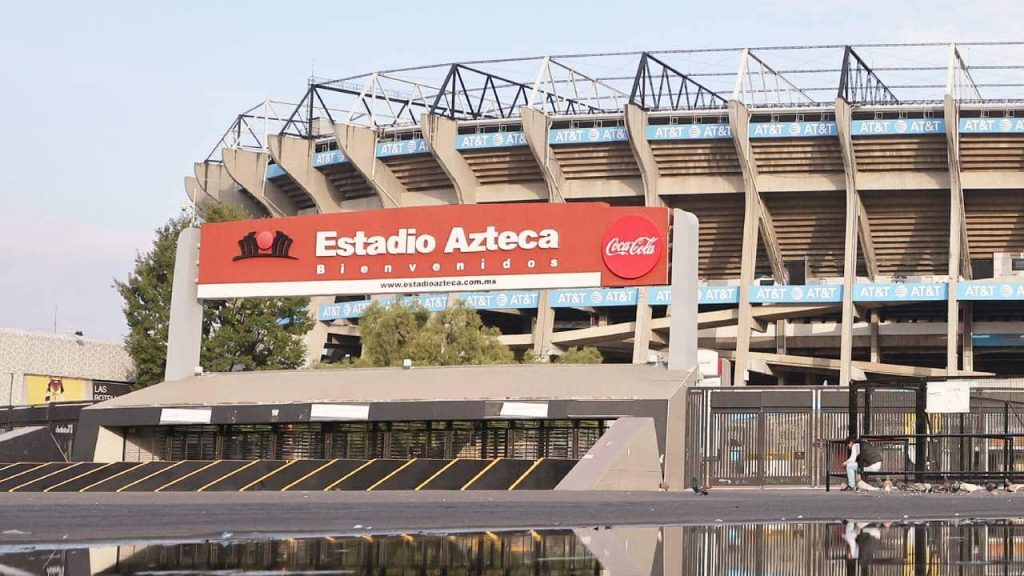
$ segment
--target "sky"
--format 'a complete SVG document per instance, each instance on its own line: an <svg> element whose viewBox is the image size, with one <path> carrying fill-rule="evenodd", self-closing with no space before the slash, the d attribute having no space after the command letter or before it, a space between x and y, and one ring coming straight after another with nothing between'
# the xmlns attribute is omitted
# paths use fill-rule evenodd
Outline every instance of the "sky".
<svg viewBox="0 0 1024 576"><path fill-rule="evenodd" d="M931 41L1016 40L1024 26L1024 3L1017 0L930 1L820 0L567 2L553 0L412 2L199 1L153 2L7 2L0 42L0 109L4 110L0 151L7 170L0 182L0 328L53 331L82 331L89 337L118 340L128 331L112 281L127 278L137 253L148 249L155 229L187 204L182 181L196 161L203 161L236 114L269 97L297 101L304 93L308 76L338 78L376 70L446 62L548 54L748 46Z"/></svg>

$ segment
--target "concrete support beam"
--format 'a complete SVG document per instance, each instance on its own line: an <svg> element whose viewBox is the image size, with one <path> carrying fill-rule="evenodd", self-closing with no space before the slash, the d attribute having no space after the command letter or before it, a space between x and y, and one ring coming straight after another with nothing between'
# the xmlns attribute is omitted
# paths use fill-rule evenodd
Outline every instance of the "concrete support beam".
<svg viewBox="0 0 1024 576"><path fill-rule="evenodd" d="M638 292L635 324L633 338L633 352L632 363L637 364L642 364L646 363L651 341L652 331L651 327L652 313L652 309L648 302L647 291L641 288Z"/></svg>
<svg viewBox="0 0 1024 576"><path fill-rule="evenodd" d="M929 378L941 377L946 375L945 369L938 368L879 363L863 361L853 361L851 369L851 375L854 380L865 380L867 374L887 376ZM752 361L762 362L769 366L789 367L813 370L836 371L840 370L840 361L835 359L790 355L783 355L760 352L753 352L749 355ZM972 371L957 371L957 376L978 377L992 374ZM726 357L731 356L727 350L719 353Z"/></svg>
<svg viewBox="0 0 1024 576"><path fill-rule="evenodd" d="M745 195L744 223L741 254L741 270L739 297L737 350L733 385L738 386L746 385L751 332L753 322L750 292L754 277L759 236L763 238L772 264L773 274L778 282L783 283L787 281L772 223L758 191L756 167L753 161L748 134L749 112L743 104L737 101L729 101L729 121L743 176Z"/></svg>
<svg viewBox="0 0 1024 576"><path fill-rule="evenodd" d="M309 315L314 323L312 328L305 334L303 338L306 349L304 364L305 367L309 367L320 360L327 342L330 329L330 324L318 320L317 313L321 305L334 303L334 297L326 296L312 297L309 300Z"/></svg>
<svg viewBox="0 0 1024 576"><path fill-rule="evenodd" d="M268 147L272 158L310 197L316 205L319 213L337 212L341 210L340 196L327 177L313 166L311 161L314 151L314 142L310 140L278 135L268 135Z"/></svg>
<svg viewBox="0 0 1024 576"><path fill-rule="evenodd" d="M224 165L207 161L194 164L195 179L206 196L219 203L225 203L236 207L254 218L269 216L271 212L268 206L246 191L241 189L228 173Z"/></svg>
<svg viewBox="0 0 1024 576"><path fill-rule="evenodd" d="M550 305L550 290L541 290L539 295L537 312L537 316L533 327L533 351L539 357L546 360L553 341L554 327L555 311Z"/></svg>
<svg viewBox="0 0 1024 576"><path fill-rule="evenodd" d="M640 107L633 104L625 104L625 126L630 146L640 171L644 186L645 206L656 207L665 206L659 194L660 183L661 179L651 145L646 136L646 131L648 124L648 113Z"/></svg>
<svg viewBox="0 0 1024 576"><path fill-rule="evenodd" d="M966 226L963 189L962 190L959 147L959 107L952 95L947 94L944 99L944 116L946 127L947 152L950 186L950 214L948 271L949 279L949 296L947 312L947 374L956 374L958 367L958 352L959 304L957 296L957 287L961 276L969 281L972 275Z"/></svg>
<svg viewBox="0 0 1024 576"><path fill-rule="evenodd" d="M266 152L241 149L226 148L221 151L224 166L231 178L265 206L272 216L288 216L297 214L298 208L293 201L274 184L266 179L266 170L271 156Z"/></svg>
<svg viewBox="0 0 1024 576"><path fill-rule="evenodd" d="M375 191L380 199L383 208L389 208L401 206L401 199L407 190L384 163L376 157L377 132L369 128L345 124L334 124L334 131L339 148Z"/></svg>
<svg viewBox="0 0 1024 576"><path fill-rule="evenodd" d="M835 102L836 120L844 166L846 189L843 283L843 293L841 323L840 365L839 386L846 386L850 384L853 341L853 325L855 314L853 299L853 290L856 278L858 246L859 210L859 197L855 181L856 167L850 131L851 125L850 107L843 99L837 98Z"/></svg>
<svg viewBox="0 0 1024 576"><path fill-rule="evenodd" d="M963 315L962 346L962 355L963 371L974 371L973 350L973 302L965 302L960 305Z"/></svg>
<svg viewBox="0 0 1024 576"><path fill-rule="evenodd" d="M756 213L758 230L768 256L773 276L777 283L787 284L788 280L780 246L778 242L771 216L760 194L758 182L759 177L752 153L748 132L750 114L745 105L737 101L729 101L729 122L743 177L748 204Z"/></svg>
<svg viewBox="0 0 1024 576"><path fill-rule="evenodd" d="M561 168L557 160L553 155L549 143L549 131L552 123L550 118L543 112L524 105L521 110L522 127L527 144L539 165L549 192L549 202L565 202L562 190L564 183L564 179Z"/></svg>
<svg viewBox="0 0 1024 576"><path fill-rule="evenodd" d="M191 203L201 209L205 209L220 203L217 199L206 193L202 186L200 185L198 180L193 176L186 176L184 179L184 185L187 197Z"/></svg>
<svg viewBox="0 0 1024 576"><path fill-rule="evenodd" d="M879 315L876 309L870 312L870 361L876 363L881 362L879 339Z"/></svg>
<svg viewBox="0 0 1024 576"><path fill-rule="evenodd" d="M458 126L456 121L445 117L431 114L422 114L420 124L421 130L428 149L451 181L460 204L475 204L477 200L477 191L479 183L469 164L456 148L456 141L458 133Z"/></svg>

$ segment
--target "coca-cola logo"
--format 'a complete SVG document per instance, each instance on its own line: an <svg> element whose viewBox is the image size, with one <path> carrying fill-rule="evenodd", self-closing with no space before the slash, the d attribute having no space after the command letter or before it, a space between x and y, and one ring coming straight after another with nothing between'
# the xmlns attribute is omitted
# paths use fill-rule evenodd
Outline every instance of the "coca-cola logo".
<svg viewBox="0 0 1024 576"><path fill-rule="evenodd" d="M621 217L606 231L602 244L602 256L605 264L612 273L622 278L629 279L639 278L652 270L657 264L663 252L664 241L662 235L654 223L643 217L635 215Z"/></svg>

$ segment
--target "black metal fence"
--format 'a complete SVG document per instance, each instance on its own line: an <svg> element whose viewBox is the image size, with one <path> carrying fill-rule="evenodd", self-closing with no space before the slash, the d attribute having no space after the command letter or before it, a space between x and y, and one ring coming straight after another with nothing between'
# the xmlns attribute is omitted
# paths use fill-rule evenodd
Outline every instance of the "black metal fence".
<svg viewBox="0 0 1024 576"><path fill-rule="evenodd" d="M711 486L822 486L829 472L840 472L847 454L845 445L833 441L847 437L849 397L847 388L812 388L694 388L688 394L686 471ZM982 471L1011 470L1024 473L1024 447L1021 441L1011 445L995 435L1024 434L1024 410L1015 403L1024 401L1024 388L982 388L972 391L972 412L964 414L935 414L928 416L928 433L945 436L928 439L925 454L929 471ZM872 436L911 436L916 433L915 394L908 390L875 390L866 427ZM913 438L880 443L883 455L883 470L907 470L917 455Z"/></svg>

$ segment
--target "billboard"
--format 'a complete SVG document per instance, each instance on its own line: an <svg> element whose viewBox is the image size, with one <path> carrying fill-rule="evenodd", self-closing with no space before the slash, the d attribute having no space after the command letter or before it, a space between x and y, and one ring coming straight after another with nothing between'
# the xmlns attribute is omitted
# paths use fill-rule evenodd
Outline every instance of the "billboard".
<svg viewBox="0 0 1024 576"><path fill-rule="evenodd" d="M35 375L25 374L24 379L26 404L33 405L61 402L71 402L89 400L91 389L87 380L54 376Z"/></svg>
<svg viewBox="0 0 1024 576"><path fill-rule="evenodd" d="M381 294L659 285L667 282L669 212L666 208L614 207L601 203L519 204L418 207L207 224L202 227L199 257L199 299L271 296L302 296L348 294Z"/></svg>

